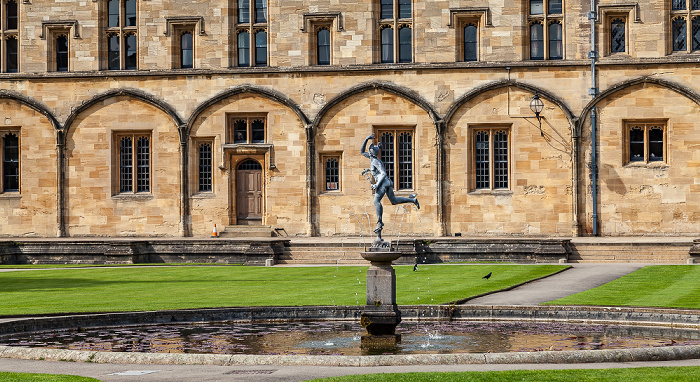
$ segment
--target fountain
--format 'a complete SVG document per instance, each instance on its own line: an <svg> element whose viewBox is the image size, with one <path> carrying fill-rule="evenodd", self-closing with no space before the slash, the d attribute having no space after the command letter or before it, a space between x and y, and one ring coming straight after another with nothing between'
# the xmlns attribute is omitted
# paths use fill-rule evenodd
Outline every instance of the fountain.
<svg viewBox="0 0 700 382"><path fill-rule="evenodd" d="M391 264L395 260L401 257L402 253L397 250L393 250L391 244L383 240L381 236L384 224L382 219L383 209L381 202L385 194L393 205L408 203L412 203L420 208L415 194L407 198L394 196L393 183L387 176L383 162L379 158L380 145L370 144L368 152L366 148L369 140L374 139L374 134L370 134L364 141L361 148L361 154L369 159L371 164L370 169L365 170L361 173L371 185L371 189L375 192L373 198L377 216L377 225L374 231L377 235L370 249L361 253L362 257L370 262L366 284L367 289L366 304L361 316L361 324L367 331L367 335L361 337L361 347L368 349L393 349L401 340L401 336L396 333L396 327L401 321L401 314L396 303L396 279L395 272Z"/></svg>

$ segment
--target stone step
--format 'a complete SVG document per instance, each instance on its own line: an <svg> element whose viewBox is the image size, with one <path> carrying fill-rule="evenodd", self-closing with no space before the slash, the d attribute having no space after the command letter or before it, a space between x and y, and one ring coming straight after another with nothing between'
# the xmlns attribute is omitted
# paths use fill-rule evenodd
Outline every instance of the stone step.
<svg viewBox="0 0 700 382"><path fill-rule="evenodd" d="M272 232L273 232L270 226L239 225L238 225L233 226L226 226L223 231L219 232L219 236L225 238L250 237L270 237L274 236Z"/></svg>
<svg viewBox="0 0 700 382"><path fill-rule="evenodd" d="M577 244L572 252L569 259L573 262L587 262L591 263L600 262L654 263L685 263L689 257L689 248L686 244L680 245L640 245L633 243L627 243L613 244L610 243L606 244Z"/></svg>

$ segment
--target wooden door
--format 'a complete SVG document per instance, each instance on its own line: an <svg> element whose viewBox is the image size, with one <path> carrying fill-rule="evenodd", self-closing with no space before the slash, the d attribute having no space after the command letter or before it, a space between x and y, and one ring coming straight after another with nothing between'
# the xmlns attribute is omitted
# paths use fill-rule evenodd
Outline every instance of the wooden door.
<svg viewBox="0 0 700 382"><path fill-rule="evenodd" d="M262 221L262 199L263 195L262 188L262 168L258 161L248 159L239 165L236 172L236 195L237 221L239 225L259 225Z"/></svg>

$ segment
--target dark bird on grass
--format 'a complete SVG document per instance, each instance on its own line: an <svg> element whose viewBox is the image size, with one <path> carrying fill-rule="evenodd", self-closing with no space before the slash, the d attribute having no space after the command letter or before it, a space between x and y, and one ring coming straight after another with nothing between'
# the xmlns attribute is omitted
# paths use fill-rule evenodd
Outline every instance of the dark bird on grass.
<svg viewBox="0 0 700 382"><path fill-rule="evenodd" d="M413 271L417 271L417 268L418 264L416 264L418 263L414 264Z"/></svg>
<svg viewBox="0 0 700 382"><path fill-rule="evenodd" d="M484 279L488 279L486 280L490 279L491 275L492 277L492 272L489 272L487 275L482 277Z"/></svg>

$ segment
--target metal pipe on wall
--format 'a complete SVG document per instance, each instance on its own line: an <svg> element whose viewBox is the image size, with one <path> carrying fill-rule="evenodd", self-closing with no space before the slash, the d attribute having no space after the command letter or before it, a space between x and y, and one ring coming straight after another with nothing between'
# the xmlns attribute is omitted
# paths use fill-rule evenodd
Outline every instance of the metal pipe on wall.
<svg viewBox="0 0 700 382"><path fill-rule="evenodd" d="M597 149L596 130L596 106L592 107L590 116L591 122L591 163L590 170L591 174L592 212L592 230L594 236L598 236L598 220L597 197L597 157L596 153ZM595 27L596 17L595 0L591 0L591 8L588 16L591 26L591 45L589 53L589 57L591 60L591 87L588 93L595 99L598 93L596 74L596 59L598 55L596 48L596 41L595 37L596 31Z"/></svg>

